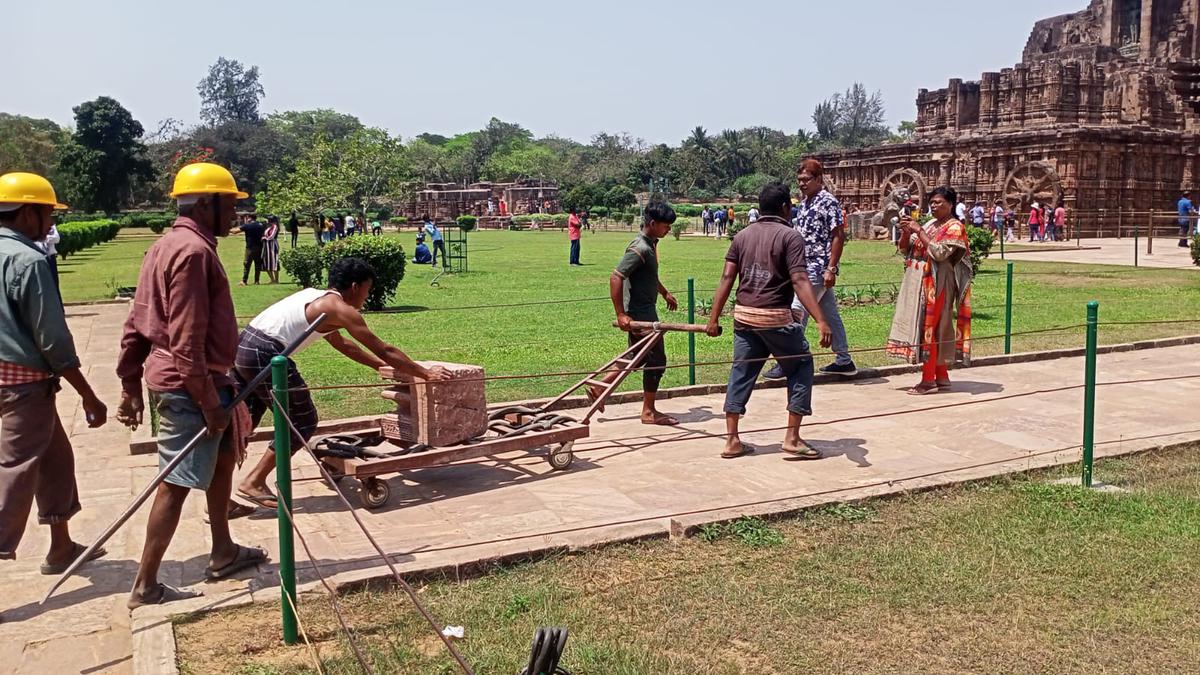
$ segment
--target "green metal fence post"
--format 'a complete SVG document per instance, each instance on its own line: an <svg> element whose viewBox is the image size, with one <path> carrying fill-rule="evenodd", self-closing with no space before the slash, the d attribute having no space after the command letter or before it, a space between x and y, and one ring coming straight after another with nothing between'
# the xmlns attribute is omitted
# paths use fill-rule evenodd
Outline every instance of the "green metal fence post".
<svg viewBox="0 0 1200 675"><path fill-rule="evenodd" d="M273 405L274 443L278 508L279 556L279 572L281 580L281 603L284 644L292 645L298 640L298 624L294 608L297 602L296 591L293 531L290 516L292 512L291 455L291 435L285 413L288 397L287 358L279 354L271 359L272 386L275 400Z"/></svg>
<svg viewBox="0 0 1200 675"><path fill-rule="evenodd" d="M1011 354L1012 314L1013 282L1013 262L1007 262L1006 271L1006 290L1005 313L1005 331L1004 352L1006 355Z"/></svg>
<svg viewBox="0 0 1200 675"><path fill-rule="evenodd" d="M1006 225L1003 221L1000 226L999 232L1000 248L1000 254L1001 260L1005 260L1005 233Z"/></svg>
<svg viewBox="0 0 1200 675"><path fill-rule="evenodd" d="M689 385L696 385L696 369L695 346L696 338L695 333L688 332L688 339L689 369ZM695 300L694 277L689 277L687 281L688 307L688 323L692 325L695 321Z"/></svg>
<svg viewBox="0 0 1200 675"><path fill-rule="evenodd" d="M1082 485L1088 488L1092 487L1094 451L1094 419L1096 376L1096 359L1098 328L1098 301L1092 300L1087 305L1084 408L1083 431L1083 460L1081 480Z"/></svg>
<svg viewBox="0 0 1200 675"><path fill-rule="evenodd" d="M1134 264L1135 268L1138 267L1138 253L1139 237L1139 233L1136 223L1134 229Z"/></svg>

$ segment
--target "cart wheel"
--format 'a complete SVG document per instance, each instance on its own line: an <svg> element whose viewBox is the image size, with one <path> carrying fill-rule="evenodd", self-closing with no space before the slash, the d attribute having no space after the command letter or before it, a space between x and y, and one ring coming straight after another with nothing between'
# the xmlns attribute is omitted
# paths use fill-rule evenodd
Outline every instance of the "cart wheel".
<svg viewBox="0 0 1200 675"><path fill-rule="evenodd" d="M550 451L547 456L547 460L551 466L553 470L562 471L570 467L574 459L572 449L574 441L569 441Z"/></svg>
<svg viewBox="0 0 1200 675"><path fill-rule="evenodd" d="M362 478L360 484L360 497L363 505L370 509L375 509L383 506L388 500L390 496L390 485L385 481L374 477Z"/></svg>

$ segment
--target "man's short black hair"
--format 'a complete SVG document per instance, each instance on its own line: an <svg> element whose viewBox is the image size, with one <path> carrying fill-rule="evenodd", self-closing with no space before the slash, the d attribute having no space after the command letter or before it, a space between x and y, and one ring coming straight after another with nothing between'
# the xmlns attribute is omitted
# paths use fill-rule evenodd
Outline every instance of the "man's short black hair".
<svg viewBox="0 0 1200 675"><path fill-rule="evenodd" d="M671 206L660 200L653 200L645 207L643 225L647 225L653 221L665 223L669 225L674 223L677 219L677 215Z"/></svg>
<svg viewBox="0 0 1200 675"><path fill-rule="evenodd" d="M373 267L363 259L355 257L347 257L336 260L331 266L329 272L329 288L341 291L348 290L354 283L363 283L369 280L374 282L376 278L376 273Z"/></svg>
<svg viewBox="0 0 1200 675"><path fill-rule="evenodd" d="M760 210L764 213L770 215L779 214L785 207L790 207L791 203L790 191L787 186L779 182L774 182L765 186L760 193L759 202Z"/></svg>

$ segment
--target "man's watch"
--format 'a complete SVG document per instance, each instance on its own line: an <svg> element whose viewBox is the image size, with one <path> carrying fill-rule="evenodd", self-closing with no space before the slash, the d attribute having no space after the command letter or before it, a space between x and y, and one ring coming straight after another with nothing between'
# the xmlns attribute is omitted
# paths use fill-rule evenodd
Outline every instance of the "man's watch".
<svg viewBox="0 0 1200 675"><path fill-rule="evenodd" d="M840 273L840 265L833 265L826 268L830 271L837 277Z"/></svg>

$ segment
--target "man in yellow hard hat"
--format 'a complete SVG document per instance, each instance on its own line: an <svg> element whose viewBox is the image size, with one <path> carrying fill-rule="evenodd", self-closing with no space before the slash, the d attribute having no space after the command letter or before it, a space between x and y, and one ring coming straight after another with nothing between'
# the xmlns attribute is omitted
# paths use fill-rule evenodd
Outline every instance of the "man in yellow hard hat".
<svg viewBox="0 0 1200 675"><path fill-rule="evenodd" d="M50 526L51 546L41 569L42 574L60 574L86 548L70 539L68 520L81 509L75 477L73 447L58 415L55 401L61 377L79 393L89 428L104 425L108 413L80 369L80 363L46 255L38 245L51 229L53 210L67 207L58 202L54 189L45 178L30 173L11 173L0 176L0 295L0 411L0 559L14 559L35 498L38 506L38 522ZM91 558L102 556L106 551L98 548Z"/></svg>
<svg viewBox="0 0 1200 675"><path fill-rule="evenodd" d="M213 542L206 577L213 581L266 561L265 550L235 545L228 530L228 511L239 441L230 427L229 405L234 395L231 372L239 334L228 280L217 253L217 237L227 236L235 218L235 203L248 196L239 190L229 171L212 163L194 163L178 172L171 195L177 201L179 216L172 228L151 247L144 258L131 311L124 329L117 369L123 388L117 419L134 428L143 421L142 379L159 414L158 447L160 466L165 466L202 430L208 434L158 487L147 526L146 540L137 576L127 606L158 604L198 594L168 587L158 581L159 566L176 529L189 490L205 490Z"/></svg>

